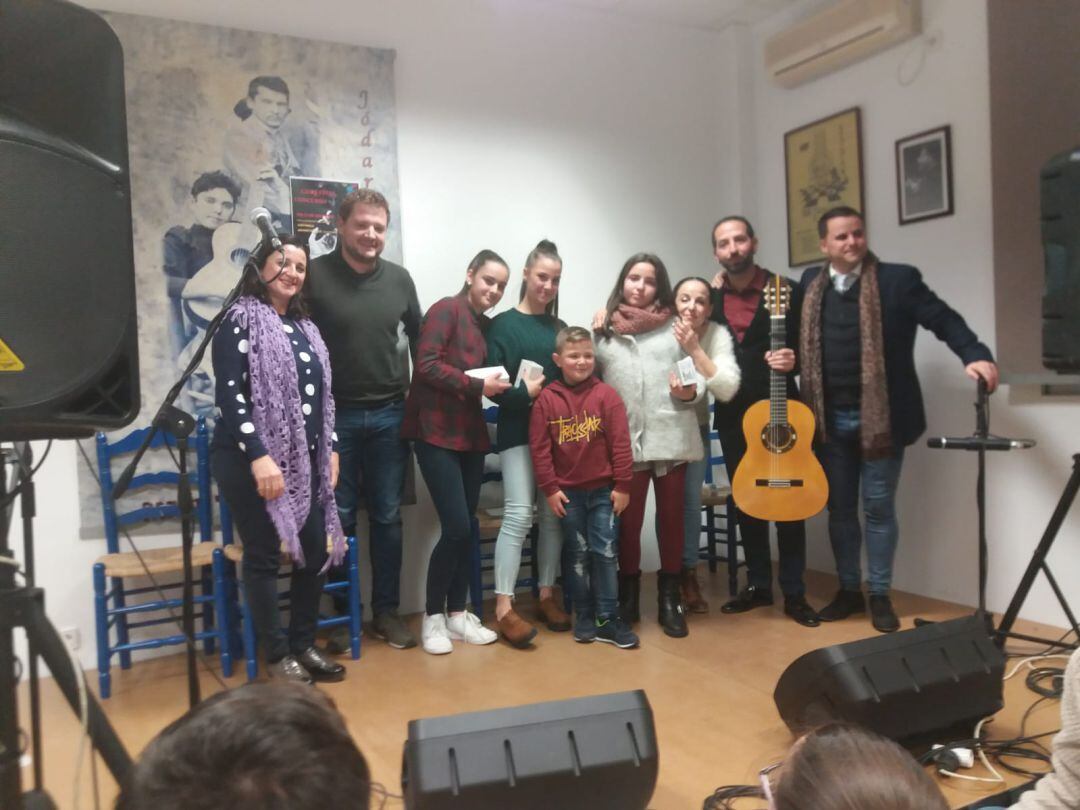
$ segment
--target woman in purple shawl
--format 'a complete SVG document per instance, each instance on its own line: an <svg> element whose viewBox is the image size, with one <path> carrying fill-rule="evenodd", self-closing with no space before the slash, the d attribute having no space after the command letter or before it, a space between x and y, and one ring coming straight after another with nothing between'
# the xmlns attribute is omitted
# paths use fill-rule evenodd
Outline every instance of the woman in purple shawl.
<svg viewBox="0 0 1080 810"><path fill-rule="evenodd" d="M238 298L214 338L212 348L218 417L213 440L212 468L221 495L227 501L244 547L243 578L248 610L272 677L302 682L343 680L345 669L313 646L325 569L341 562L345 544L333 497L338 471L330 366L327 350L316 327L308 318L301 291L307 274L308 250L304 239L287 237L280 251L263 244L252 257ZM281 628L277 581L282 551L292 557L290 620L287 632ZM332 539L332 551L327 553L327 538Z"/></svg>

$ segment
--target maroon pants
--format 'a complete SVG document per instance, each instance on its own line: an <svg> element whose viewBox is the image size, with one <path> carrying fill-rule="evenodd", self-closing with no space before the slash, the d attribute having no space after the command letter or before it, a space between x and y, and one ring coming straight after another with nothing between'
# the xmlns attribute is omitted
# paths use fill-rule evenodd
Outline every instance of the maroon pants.
<svg viewBox="0 0 1080 810"><path fill-rule="evenodd" d="M651 470L635 471L631 482L629 504L620 517L619 538L619 570L621 574L632 575L640 572L641 552L641 533L649 481L653 480L659 531L658 539L662 572L677 573L681 571L684 540L684 512L686 464L681 464L662 477L655 477Z"/></svg>

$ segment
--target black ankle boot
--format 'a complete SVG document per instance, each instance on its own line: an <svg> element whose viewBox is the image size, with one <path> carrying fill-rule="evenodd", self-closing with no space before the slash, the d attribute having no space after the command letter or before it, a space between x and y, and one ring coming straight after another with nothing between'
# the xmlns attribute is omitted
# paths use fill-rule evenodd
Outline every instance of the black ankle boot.
<svg viewBox="0 0 1080 810"><path fill-rule="evenodd" d="M667 635L678 638L687 636L688 632L680 590L680 574L658 572L658 615L660 624Z"/></svg>
<svg viewBox="0 0 1080 810"><path fill-rule="evenodd" d="M629 575L620 573L618 577L618 598L621 616L624 622L631 624L640 622L640 586L641 574L639 573Z"/></svg>

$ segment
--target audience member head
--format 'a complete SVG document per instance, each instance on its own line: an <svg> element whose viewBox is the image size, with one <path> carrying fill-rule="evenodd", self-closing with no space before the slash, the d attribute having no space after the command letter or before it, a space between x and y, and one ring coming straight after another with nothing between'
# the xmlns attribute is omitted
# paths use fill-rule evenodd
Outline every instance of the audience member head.
<svg viewBox="0 0 1080 810"><path fill-rule="evenodd" d="M770 810L947 810L948 805L934 781L909 753L896 743L874 732L850 724L829 723L805 735L796 742L786 760L770 774L763 774L763 788L767 781L772 793Z"/></svg>
<svg viewBox="0 0 1080 810"><path fill-rule="evenodd" d="M115 810L304 810L311 807L368 810L371 787L368 767L331 700L317 689L289 684L263 683L247 685L213 695L167 727L147 746L125 780Z"/></svg>
<svg viewBox="0 0 1080 810"><path fill-rule="evenodd" d="M558 292L562 269L562 260L558 253L556 245L545 238L539 242L527 256L519 296L519 302L529 296L533 302L543 305L545 312L552 315L558 315Z"/></svg>

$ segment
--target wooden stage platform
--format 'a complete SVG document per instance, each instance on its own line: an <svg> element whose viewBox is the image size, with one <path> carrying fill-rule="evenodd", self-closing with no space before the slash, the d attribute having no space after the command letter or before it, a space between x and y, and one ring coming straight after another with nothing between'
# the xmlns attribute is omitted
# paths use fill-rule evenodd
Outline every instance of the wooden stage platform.
<svg viewBox="0 0 1080 810"><path fill-rule="evenodd" d="M360 661L345 660L349 675L343 683L320 686L337 702L375 777L393 793L399 792L402 748L409 719L640 688L645 690L654 712L659 744L660 775L650 807L659 810L697 809L718 785L755 782L759 768L782 758L792 740L775 709L771 693L783 669L798 656L816 648L876 635L866 617L804 629L783 615L781 604L736 616L721 615L718 608L727 596L723 571L702 577L711 612L690 618L690 637L677 640L664 636L656 622L654 587L646 574L640 649L627 651L601 644L577 645L568 633L556 634L542 629L532 650L519 651L500 642L487 647L457 646L451 655L435 657L418 649L398 651L367 635ZM129 671L113 670L113 697L103 705L128 750L135 756L157 731L184 712L187 695L183 655L138 662ZM60 808L74 807L73 769L80 727L50 680L44 683L45 786ZM1006 708L988 727L991 738L1015 737L1023 711L1036 699L1019 676L1006 683ZM911 627L914 616L944 620L968 613L971 608L897 592L893 599L905 629ZM944 789L952 807L959 807L999 789L974 783L949 784ZM1059 704L1050 700L1031 716L1028 733L1057 729ZM835 577L809 573L810 602L819 608L833 595ZM103 765L99 767L101 806L110 808L117 789ZM93 807L89 766L85 763L78 787L80 808ZM1022 630L1056 638L1062 631L1024 622ZM204 697L222 687L205 671L201 676ZM242 665L227 684L237 687L244 682ZM20 719L24 729L28 723L24 696ZM87 672L87 681L96 689L96 672ZM530 614L527 596L520 601L523 614ZM24 789L29 787L30 771L24 768ZM419 615L409 619L419 634ZM748 801L739 806L763 806L762 802ZM390 800L387 807L402 807L401 801ZM1010 785L1024 781L1013 775Z"/></svg>

